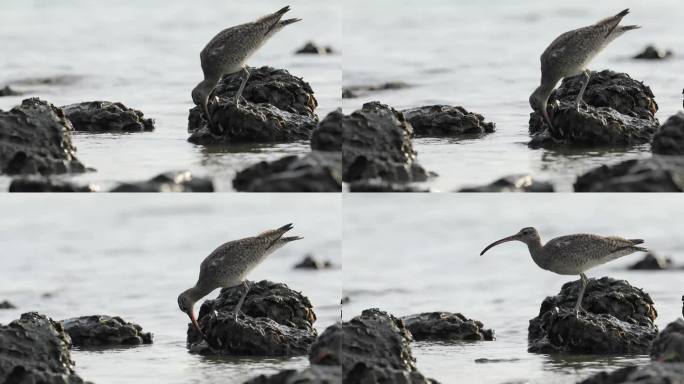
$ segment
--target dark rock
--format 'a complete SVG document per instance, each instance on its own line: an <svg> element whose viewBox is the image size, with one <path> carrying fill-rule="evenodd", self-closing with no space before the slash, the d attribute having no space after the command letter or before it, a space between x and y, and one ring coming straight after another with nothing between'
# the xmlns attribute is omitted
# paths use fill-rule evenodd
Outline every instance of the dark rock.
<svg viewBox="0 0 684 384"><path fill-rule="evenodd" d="M24 174L60 174L72 172L85 172L85 167L75 156L76 150L71 141L72 124L65 117L62 110L48 103L36 98L23 100L21 105L8 112L0 111L0 173L11 175Z"/></svg>
<svg viewBox="0 0 684 384"><path fill-rule="evenodd" d="M490 122L485 122L482 115L475 113L469 112L464 108L459 106L437 105L433 105L407 109L402 111L406 119L412 126L416 136L449 137L464 135L479 135L487 133L493 133L495 130L495 124Z"/></svg>
<svg viewBox="0 0 684 384"><path fill-rule="evenodd" d="M153 131L155 128L153 119L145 118L142 112L138 110L129 108L121 103L115 103L107 101L92 101L68 105L61 107L76 131L101 132L132 132Z"/></svg>
<svg viewBox="0 0 684 384"><path fill-rule="evenodd" d="M650 252L645 255L643 259L628 267L628 269L633 270L660 270L673 269L672 261L670 258L660 257Z"/></svg>
<svg viewBox="0 0 684 384"><path fill-rule="evenodd" d="M48 177L33 175L31 176L26 176L13 179L9 188L9 192L98 192L98 187L92 184L84 185L79 185L69 181Z"/></svg>
<svg viewBox="0 0 684 384"><path fill-rule="evenodd" d="M214 192L214 188L212 180L207 178L200 178L194 177L190 171L171 171L156 176L150 180L136 183L123 183L111 190L110 192Z"/></svg>
<svg viewBox="0 0 684 384"><path fill-rule="evenodd" d="M564 284L558 296L548 297L542 302L539 315L530 321L528 332L529 352L546 353L562 352L576 354L645 354L650 351L651 343L657 335L657 328L654 323L657 314L650 296L639 289L631 286L625 281L604 277L600 279L590 279L582 303L582 309L578 318L574 310L580 284L579 280Z"/></svg>
<svg viewBox="0 0 684 384"><path fill-rule="evenodd" d="M0 309L16 309L16 306L10 302L6 300L5 300L1 302L0 303Z"/></svg>
<svg viewBox="0 0 684 384"><path fill-rule="evenodd" d="M396 383L403 384L436 383L436 381L426 378L416 369L415 361L410 348L411 335L401 320L378 309L363 310L362 314L342 324L343 337L342 352L343 383Z"/></svg>
<svg viewBox="0 0 684 384"><path fill-rule="evenodd" d="M334 49L330 46L324 46L316 44L312 41L308 41L302 48L299 49L294 53L299 54L315 54L319 55L334 54L336 53Z"/></svg>
<svg viewBox="0 0 684 384"><path fill-rule="evenodd" d="M654 341L651 351L651 357L656 360L670 362L684 362L684 319L677 319L677 320L669 324L662 330Z"/></svg>
<svg viewBox="0 0 684 384"><path fill-rule="evenodd" d="M318 125L318 127L313 132L311 138L311 147L313 150L326 151L334 151L341 152L343 139L342 134L342 122L343 114L340 108L328 114Z"/></svg>
<svg viewBox="0 0 684 384"><path fill-rule="evenodd" d="M386 181L403 183L423 181L427 180L428 174L415 160L417 155L412 145L413 128L405 119L403 114L388 106L377 102L371 102L363 105L362 109L356 111L342 119L342 125L344 142L343 149L343 181L350 182L366 179L380 178Z"/></svg>
<svg viewBox="0 0 684 384"><path fill-rule="evenodd" d="M288 71L269 67L250 68L251 75L245 87L239 107L235 106L235 96L242 80L242 72L224 76L214 90L208 107L213 119L211 126L206 121L199 108L195 107L190 110L188 129L191 135L188 141L203 145L241 143L261 143L284 142L310 139L312 131L316 128L318 119L314 111L318 104L310 85L301 79L291 75ZM218 97L215 102L213 96Z"/></svg>
<svg viewBox="0 0 684 384"><path fill-rule="evenodd" d="M11 96L17 96L23 94L19 92L18 92L11 88L9 87L11 86L6 85L5 87L0 89L0 97Z"/></svg>
<svg viewBox="0 0 684 384"><path fill-rule="evenodd" d="M554 192L554 188L552 184L548 182L542 182L534 180L531 175L520 174L522 175L510 175L497 180L490 184L477 187L468 187L460 189L459 192Z"/></svg>
<svg viewBox="0 0 684 384"><path fill-rule="evenodd" d="M653 363L653 364L641 366L632 366L621 368L611 372L600 372L579 383L582 384L684 384L684 364L678 363Z"/></svg>
<svg viewBox="0 0 684 384"><path fill-rule="evenodd" d="M287 156L272 162L263 161L239 171L233 181L234 188L239 191L252 192L341 192L342 188L341 171L341 154L337 152L327 152L315 151L303 156Z"/></svg>
<svg viewBox="0 0 684 384"><path fill-rule="evenodd" d="M560 145L570 145L584 147L615 145L626 146L650 142L658 126L658 122L655 116L658 107L651 89L642 83L631 78L626 74L606 70L599 72L592 72L583 100L586 105L582 105L578 111L575 107L575 100L582 85L582 76L564 79L560 87L553 92L549 99L549 113L555 130L546 132L547 127L540 115L534 111L530 116L529 131L533 137L528 146L535 148L548 148Z"/></svg>
<svg viewBox="0 0 684 384"><path fill-rule="evenodd" d="M21 314L20 319L12 322L8 325L0 326L0 382L9 384L14 383L69 384L80 384L85 382L74 372L74 364L70 355L71 341L60 324L44 316L33 312Z"/></svg>
<svg viewBox="0 0 684 384"><path fill-rule="evenodd" d="M192 324L188 325L187 341L190 352L206 355L259 356L293 356L306 354L318 335L313 326L316 316L308 299L300 293L292 290L284 284L280 284L267 281L261 281L257 283L253 282L236 321L233 311L244 289L241 285L236 287L223 289L217 299L205 301L201 306L198 321L206 336L206 342Z"/></svg>
<svg viewBox="0 0 684 384"><path fill-rule="evenodd" d="M418 186L407 184L402 184L385 181L376 177L375 179L366 179L353 182L349 184L349 188L350 192L360 192L365 193L376 192L374 193L383 192L404 192L408 193L417 192L430 192L429 188L423 188Z"/></svg>
<svg viewBox="0 0 684 384"><path fill-rule="evenodd" d="M62 321L63 327L70 337L74 346L114 346L127 345L152 344L152 334L143 332L142 327L137 324L124 321L122 318L103 315L93 315L67 319Z"/></svg>
<svg viewBox="0 0 684 384"><path fill-rule="evenodd" d="M402 317L404 324L416 341L427 340L457 341L464 340L468 340L472 341L483 340L491 341L495 339L493 330L489 329L484 329L484 325L480 322L475 320L469 319L459 313L441 312L429 312Z"/></svg>
<svg viewBox="0 0 684 384"><path fill-rule="evenodd" d="M293 267L296 269L311 269L318 270L327 269L331 269L335 266L328 260L322 261L317 259L311 255L306 255L303 260L298 263Z"/></svg>
<svg viewBox="0 0 684 384"><path fill-rule="evenodd" d="M664 51L659 49L652 45L648 45L642 52L638 54L633 57L635 59L661 60L663 59L670 58L674 53L670 50Z"/></svg>
<svg viewBox="0 0 684 384"><path fill-rule="evenodd" d="M654 158L638 160L629 160L610 166L602 165L578 177L574 185L574 191L580 192L684 192L684 159L674 157L672 158Z"/></svg>
<svg viewBox="0 0 684 384"><path fill-rule="evenodd" d="M309 354L309 360L311 364L340 367L342 363L342 341L344 338L344 333L342 323L336 323L326 328L326 329L311 347Z"/></svg>
<svg viewBox="0 0 684 384"><path fill-rule="evenodd" d="M303 370L299 371L291 369L284 370L274 375L260 375L244 383L245 384L333 384L342 384L342 371L340 367L312 365Z"/></svg>
<svg viewBox="0 0 684 384"><path fill-rule="evenodd" d="M684 112L681 111L670 117L657 131L653 139L652 148L653 153L667 155L684 155Z"/></svg>
<svg viewBox="0 0 684 384"><path fill-rule="evenodd" d="M408 84L400 81L396 81L394 82L388 82L380 84L374 85L357 85L353 86L343 87L342 92L342 98L355 98L363 96L370 93L383 91L390 90L396 90L403 89L412 87Z"/></svg>

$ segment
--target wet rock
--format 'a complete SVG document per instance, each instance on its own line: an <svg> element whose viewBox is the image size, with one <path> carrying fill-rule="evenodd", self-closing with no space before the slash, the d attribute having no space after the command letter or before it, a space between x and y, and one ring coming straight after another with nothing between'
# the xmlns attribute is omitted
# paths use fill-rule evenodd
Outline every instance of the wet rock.
<svg viewBox="0 0 684 384"><path fill-rule="evenodd" d="M290 155L271 162L262 161L238 172L233 181L233 186L237 191L252 192L341 192L342 186L341 174L342 162L341 154L337 152L327 152L315 151L303 156Z"/></svg>
<svg viewBox="0 0 684 384"><path fill-rule="evenodd" d="M684 112L681 111L670 117L658 130L653 138L652 147L653 153L667 155L684 155Z"/></svg>
<svg viewBox="0 0 684 384"><path fill-rule="evenodd" d="M293 356L307 354L311 345L315 340L317 333L313 326L316 316L308 299L300 293L292 290L286 285L267 281L251 282L251 287L236 321L233 311L244 289L242 285L237 287L222 289L217 299L205 301L201 306L198 321L206 336L206 342L192 324L188 325L187 341L190 352L207 355L260 356Z"/></svg>
<svg viewBox="0 0 684 384"><path fill-rule="evenodd" d="M342 92L342 98L355 98L359 97L364 96L370 93L391 90L396 90L403 89L412 87L408 84L400 81L393 82L389 82L373 85L357 85L353 86L343 87Z"/></svg>
<svg viewBox="0 0 684 384"><path fill-rule="evenodd" d="M76 150L71 141L72 124L65 117L62 110L46 102L36 98L25 99L20 106L14 108L8 112L0 111L0 173L11 175L26 174L60 174L72 172L85 172L85 167L75 156Z"/></svg>
<svg viewBox="0 0 684 384"><path fill-rule="evenodd" d="M628 267L628 269L633 270L661 270L672 269L673 265L671 259L669 258L659 256L649 251L643 258L643 259Z"/></svg>
<svg viewBox="0 0 684 384"><path fill-rule="evenodd" d="M343 383L403 383L407 384L430 383L436 383L436 381L426 378L416 369L415 361L410 348L411 334L405 327L403 322L391 315L377 309L366 309L360 315L342 324L343 336L342 351Z"/></svg>
<svg viewBox="0 0 684 384"><path fill-rule="evenodd" d="M464 340L472 340L470 341L484 340L491 341L495 339L493 330L489 329L484 329L484 325L480 322L475 320L469 319L459 313L441 312L428 312L402 317L404 324L416 341L427 340L457 341Z"/></svg>
<svg viewBox="0 0 684 384"><path fill-rule="evenodd" d="M554 192L554 187L551 183L538 181L534 180L531 175L519 174L521 175L514 175L506 176L487 185L476 187L468 187L460 189L459 192Z"/></svg>
<svg viewBox="0 0 684 384"><path fill-rule="evenodd" d="M90 184L86 185L80 185L72 182L51 177L48 177L32 175L33 176L26 176L13 179L9 187L9 192L97 192L99 188L95 185Z"/></svg>
<svg viewBox="0 0 684 384"><path fill-rule="evenodd" d="M651 344L657 335L657 328L654 323L657 314L650 296L639 289L631 286L627 281L604 277L600 279L590 279L582 303L582 310L579 317L575 314L574 307L580 286L579 280L564 284L559 294L545 299L542 303L539 315L530 321L528 332L529 352L546 353L562 352L576 354L647 354L650 350Z"/></svg>
<svg viewBox="0 0 684 384"><path fill-rule="evenodd" d="M674 53L670 50L664 51L657 48L653 45L648 45L643 51L633 57L635 59L661 60L672 57Z"/></svg>
<svg viewBox="0 0 684 384"><path fill-rule="evenodd" d="M344 336L343 325L340 323L336 323L324 329L325 330L311 347L309 354L309 360L311 364L340 367L342 363L342 343Z"/></svg>
<svg viewBox="0 0 684 384"><path fill-rule="evenodd" d="M653 364L641 366L632 366L621 368L611 372L600 372L579 383L582 384L684 384L684 364L678 363L653 363Z"/></svg>
<svg viewBox="0 0 684 384"><path fill-rule="evenodd" d="M343 139L342 134L342 124L341 124L343 116L341 109L337 109L326 116L319 124L317 128L313 131L311 139L311 146L312 150L327 151L334 151L341 152Z"/></svg>
<svg viewBox="0 0 684 384"><path fill-rule="evenodd" d="M373 179L366 179L353 182L349 184L349 188L350 192L361 192L365 193L376 192L404 192L408 193L417 192L430 192L429 188L424 188L419 186L407 184L402 184L384 181L378 178Z"/></svg>
<svg viewBox="0 0 684 384"><path fill-rule="evenodd" d="M528 145L533 148L548 148L560 145L587 147L615 145L627 146L650 142L659 125L655 115L658 107L651 89L642 83L631 78L626 74L606 70L599 72L592 72L591 78L583 98L584 102L578 111L575 107L575 101L582 84L582 76L564 79L560 87L553 92L549 99L549 113L555 130L545 132L547 127L540 115L535 112L530 114L529 130L533 140Z"/></svg>
<svg viewBox="0 0 684 384"><path fill-rule="evenodd" d="M405 119L403 114L388 106L377 102L371 102L363 105L362 109L356 111L342 119L342 127L344 140L343 153L343 181L352 182L365 179L379 178L386 181L403 183L423 181L427 180L428 174L416 161L417 154L412 145L413 128Z"/></svg>
<svg viewBox="0 0 684 384"><path fill-rule="evenodd" d="M288 71L269 67L250 68L251 75L245 87L239 107L235 106L235 96L242 80L242 72L224 76L214 90L208 107L213 119L211 126L207 123L199 108L195 107L190 110L188 130L191 134L188 140L192 143L206 145L240 143L260 143L287 142L299 140L309 140L312 132L317 126L318 118L314 112L318 104L310 85L299 78L291 75ZM217 96L216 102L212 96Z"/></svg>
<svg viewBox="0 0 684 384"><path fill-rule="evenodd" d="M149 332L145 333L140 325L124 321L122 318L103 315L93 315L67 319L62 321L63 328L70 336L74 346L113 346L128 345L151 344L153 335Z"/></svg>
<svg viewBox="0 0 684 384"><path fill-rule="evenodd" d="M92 101L90 102L82 102L61 107L76 131L99 132L132 132L153 131L155 128L153 119L145 118L141 111L127 107L121 103L117 102L101 101Z"/></svg>
<svg viewBox="0 0 684 384"><path fill-rule="evenodd" d="M0 88L0 97L13 96L17 96L23 94L19 92L18 92L11 88L7 85L3 88Z"/></svg>
<svg viewBox="0 0 684 384"><path fill-rule="evenodd" d="M318 259L311 255L306 255L303 260L298 263L293 267L296 269L311 269L315 270L330 269L335 268L331 261L327 260L323 261Z"/></svg>
<svg viewBox="0 0 684 384"><path fill-rule="evenodd" d="M16 309L16 306L10 302L6 300L5 300L1 302L0 303L0 309Z"/></svg>
<svg viewBox="0 0 684 384"><path fill-rule="evenodd" d="M654 360L670 362L684 362L684 320L680 318L669 324L659 333L658 337L654 340L651 352L651 356Z"/></svg>
<svg viewBox="0 0 684 384"><path fill-rule="evenodd" d="M684 192L684 158L672 157L674 158L654 158L638 160L628 160L611 166L603 165L592 170L578 177L574 185L574 191L580 192Z"/></svg>
<svg viewBox="0 0 684 384"><path fill-rule="evenodd" d="M156 176L150 180L136 183L122 183L109 192L214 192L214 188L212 180L208 178L194 177L190 171L171 171Z"/></svg>
<svg viewBox="0 0 684 384"><path fill-rule="evenodd" d="M459 106L437 105L432 105L408 109L402 111L407 121L412 125L415 136L450 137L464 135L479 135L487 133L493 133L495 130L495 124L490 122L485 122L483 116L477 113L469 112L464 108Z"/></svg>
<svg viewBox="0 0 684 384"><path fill-rule="evenodd" d="M317 44L311 41L309 41L302 47L295 52L297 54L315 54L319 55L336 54L335 50L330 46L325 46Z"/></svg>
<svg viewBox="0 0 684 384"><path fill-rule="evenodd" d="M244 383L245 384L329 384L342 384L342 372L341 367L321 366L313 365L303 370L299 371L292 369L284 370L274 375L260 375Z"/></svg>
<svg viewBox="0 0 684 384"><path fill-rule="evenodd" d="M8 325L0 325L0 382L7 383L75 384L85 383L74 371L74 363L71 359L70 353L71 343L70 337L66 334L60 324L44 316L33 312L21 314L20 319L12 322Z"/></svg>

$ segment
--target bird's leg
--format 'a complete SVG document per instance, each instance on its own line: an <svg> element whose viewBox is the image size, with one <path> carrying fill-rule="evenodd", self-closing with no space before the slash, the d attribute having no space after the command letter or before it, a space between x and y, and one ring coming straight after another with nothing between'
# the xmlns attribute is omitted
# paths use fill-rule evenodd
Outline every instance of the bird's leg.
<svg viewBox="0 0 684 384"><path fill-rule="evenodd" d="M589 82L590 78L590 73L587 69L584 72L584 80L581 88L576 100L576 108L578 111L580 107L580 103L582 102L583 95Z"/></svg>
<svg viewBox="0 0 684 384"><path fill-rule="evenodd" d="M250 76L250 72L248 70L246 66L243 66L243 71L245 74L243 78L240 86L236 94L235 99L236 107L240 108L239 107L239 100L241 97L244 90L246 84Z"/></svg>
<svg viewBox="0 0 684 384"><path fill-rule="evenodd" d="M575 308L576 316L579 316L579 311L581 308L581 304L582 300L588 281L587 277L584 273L580 273L581 286L579 291L578 296L577 302Z"/></svg>
<svg viewBox="0 0 684 384"><path fill-rule="evenodd" d="M237 319L239 312L250 289L250 287L249 283L245 280L244 282L243 280L244 291L239 300L234 310L235 321Z"/></svg>

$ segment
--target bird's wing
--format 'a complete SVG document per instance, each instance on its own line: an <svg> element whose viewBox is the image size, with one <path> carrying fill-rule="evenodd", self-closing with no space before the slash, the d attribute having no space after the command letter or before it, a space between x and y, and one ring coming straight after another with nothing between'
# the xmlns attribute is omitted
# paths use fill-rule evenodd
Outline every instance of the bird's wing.
<svg viewBox="0 0 684 384"><path fill-rule="evenodd" d="M243 239L231 241L223 244L218 247L208 256L204 260L201 265L201 271L207 269L207 268L212 269L229 262L239 255L244 250L253 245L257 239L253 237L249 237Z"/></svg>
<svg viewBox="0 0 684 384"><path fill-rule="evenodd" d="M625 255L636 252L640 250L632 241L619 237L606 237L589 234L578 234L574 235L563 236L550 240L545 246L560 257L576 258L579 254L589 262L597 262L593 264L601 264Z"/></svg>

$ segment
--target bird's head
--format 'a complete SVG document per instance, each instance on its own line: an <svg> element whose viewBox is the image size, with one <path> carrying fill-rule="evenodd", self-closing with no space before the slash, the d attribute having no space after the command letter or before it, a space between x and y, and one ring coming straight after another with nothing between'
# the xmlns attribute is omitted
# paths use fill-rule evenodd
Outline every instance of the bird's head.
<svg viewBox="0 0 684 384"><path fill-rule="evenodd" d="M532 109L543 117L545 123L552 129L552 124L549 115L547 111L548 100L549 94L541 87L539 87L530 95L529 100L530 105Z"/></svg>
<svg viewBox="0 0 684 384"><path fill-rule="evenodd" d="M202 331L198 323L194 313L194 307L195 301L191 297L188 291L181 293L178 297L178 305L180 310L188 315L192 323L198 331L202 334Z"/></svg>
<svg viewBox="0 0 684 384"><path fill-rule="evenodd" d="M211 93L213 89L214 85L209 82L201 81L192 91L192 99L194 104L199 107L204 114L205 117L209 122L210 120L208 109L208 100Z"/></svg>
<svg viewBox="0 0 684 384"><path fill-rule="evenodd" d="M482 256L486 251L495 246L501 244L505 242L514 241L520 241L524 243L529 244L534 243L540 241L540 237L537 231L534 227L525 227L515 234L511 236L506 237L495 242L487 246L480 254Z"/></svg>

